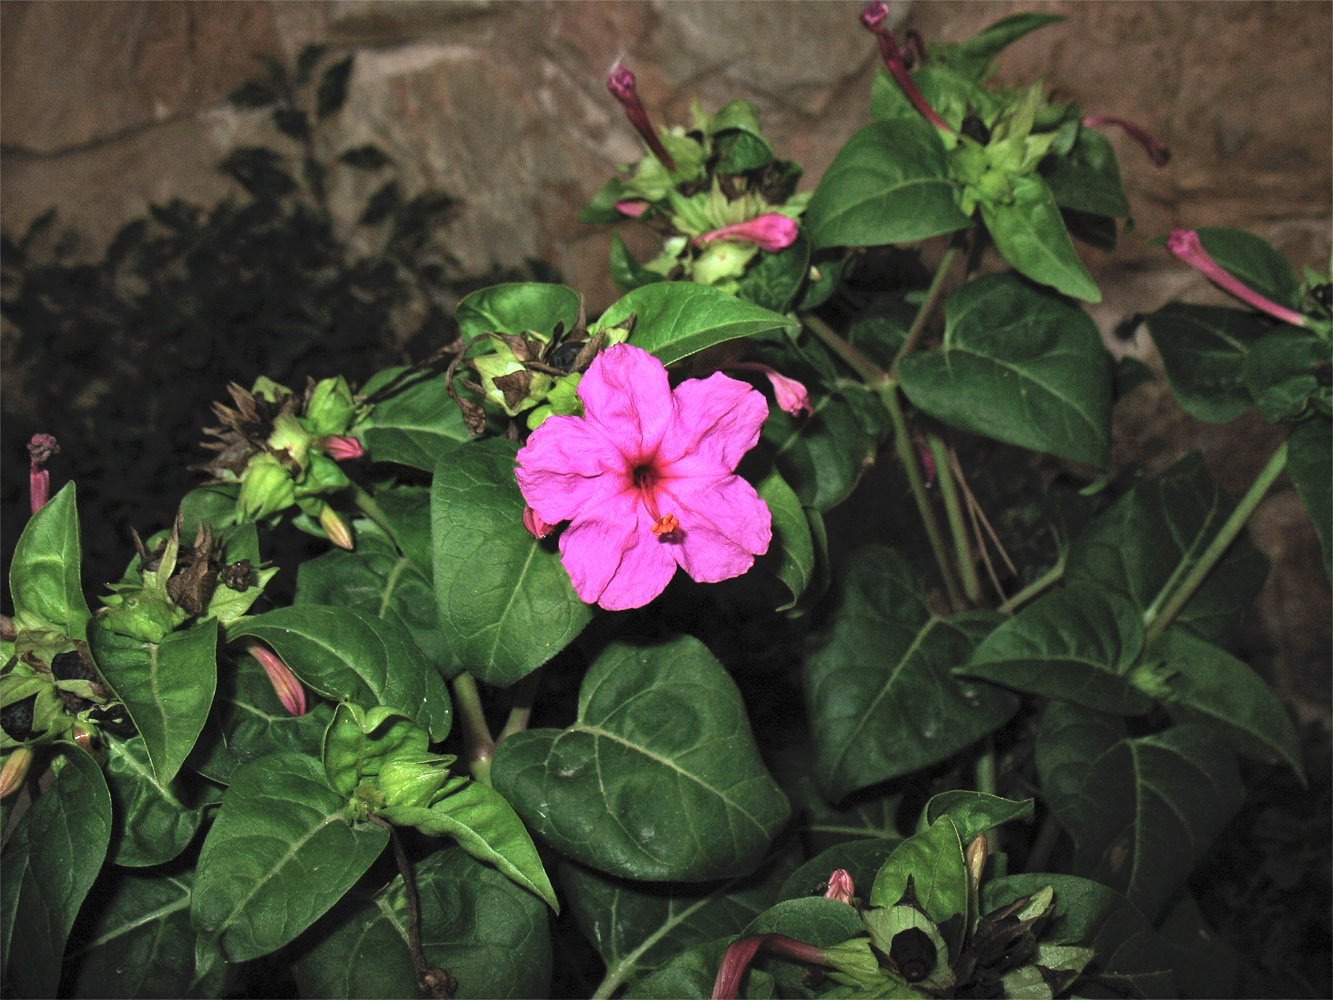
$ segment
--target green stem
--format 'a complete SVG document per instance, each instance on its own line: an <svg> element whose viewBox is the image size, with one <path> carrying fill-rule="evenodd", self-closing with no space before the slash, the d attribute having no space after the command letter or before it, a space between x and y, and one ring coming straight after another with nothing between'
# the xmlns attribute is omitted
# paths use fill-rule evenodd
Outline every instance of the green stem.
<svg viewBox="0 0 1333 1000"><path fill-rule="evenodd" d="M976 762L975 773L977 791L989 795L996 795L996 754L993 739L987 738L983 752Z"/></svg>
<svg viewBox="0 0 1333 1000"><path fill-rule="evenodd" d="M1061 553L1059 560L1055 565L1029 584L1003 602L997 609L1006 614L1012 614L1018 608L1060 580L1064 576L1066 559L1065 553Z"/></svg>
<svg viewBox="0 0 1333 1000"><path fill-rule="evenodd" d="M927 443L936 468L937 477L953 541L956 560L966 597L974 605L981 604L982 592L962 510L944 443L937 434L927 434Z"/></svg>
<svg viewBox="0 0 1333 1000"><path fill-rule="evenodd" d="M1056 844L1061 832L1061 828L1053 813L1048 812L1043 821L1036 840L1027 860L1025 868L1028 873L1043 871L1049 862L1050 855Z"/></svg>
<svg viewBox="0 0 1333 1000"><path fill-rule="evenodd" d="M476 681L468 672L461 672L452 681L455 709L462 723L465 746L465 754L469 769L474 779L486 785L490 784L490 771L495 745L488 728Z"/></svg>
<svg viewBox="0 0 1333 1000"><path fill-rule="evenodd" d="M1288 445L1285 440L1277 449L1197 561L1164 602L1166 591L1144 613L1144 623L1147 627L1146 638L1152 639L1163 633L1196 591L1230 546L1273 483L1285 468L1288 454Z"/></svg>
<svg viewBox="0 0 1333 1000"><path fill-rule="evenodd" d="M521 679L513 688L513 700L510 712L505 724L496 740L497 745L510 736L527 728L536 696L541 684L542 669L538 668Z"/></svg>
<svg viewBox="0 0 1333 1000"><path fill-rule="evenodd" d="M355 506L391 538L395 537L386 516L372 495L354 481L351 486L352 496Z"/></svg>
<svg viewBox="0 0 1333 1000"><path fill-rule="evenodd" d="M895 377L900 360L914 349L924 330L927 322L942 295L945 277L961 249L956 245L951 245L945 252L937 268L924 300L919 308L903 343L896 354L890 369L890 377Z"/></svg>
<svg viewBox="0 0 1333 1000"><path fill-rule="evenodd" d="M887 377L886 373L867 357L847 341L822 319L811 312L801 315L802 322L822 343L851 367L870 386L876 386L884 382Z"/></svg>

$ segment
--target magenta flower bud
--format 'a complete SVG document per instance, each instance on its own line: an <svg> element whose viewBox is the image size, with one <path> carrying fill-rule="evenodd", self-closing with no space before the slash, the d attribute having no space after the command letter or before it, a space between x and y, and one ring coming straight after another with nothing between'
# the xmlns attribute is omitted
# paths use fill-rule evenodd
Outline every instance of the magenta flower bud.
<svg viewBox="0 0 1333 1000"><path fill-rule="evenodd" d="M827 965L823 950L807 943L779 934L758 934L738 939L729 946L720 965L711 996L713 1000L733 1000L737 995L741 979L753 958L761 948L807 964Z"/></svg>
<svg viewBox="0 0 1333 1000"><path fill-rule="evenodd" d="M27 446L30 456L30 513L34 514L42 508L50 498L50 472L44 468L46 462L55 454L59 453L59 446L56 438L48 434L33 434Z"/></svg>
<svg viewBox="0 0 1333 1000"><path fill-rule="evenodd" d="M1204 248L1196 230L1176 229L1171 232L1166 243L1168 250L1177 257L1197 270L1224 291L1254 307L1286 323L1299 327L1305 327L1308 323L1303 315L1278 304L1249 288L1215 261Z"/></svg>
<svg viewBox="0 0 1333 1000"><path fill-rule="evenodd" d="M674 171L676 167L675 161L665 149L656 131L649 121L647 114L637 94L635 75L618 61L612 68L607 78L607 88L623 107L631 123L657 159L670 171Z"/></svg>
<svg viewBox="0 0 1333 1000"><path fill-rule="evenodd" d="M637 218L643 215L649 209L649 203L641 199L627 199L614 203L615 210L628 217Z"/></svg>
<svg viewBox="0 0 1333 1000"><path fill-rule="evenodd" d="M297 678L275 653L257 642L253 642L246 645L247 652L257 660L267 675L283 707L293 716L300 716L306 714L307 708L303 687Z"/></svg>
<svg viewBox="0 0 1333 1000"><path fill-rule="evenodd" d="M533 537L540 540L548 536L554 529L556 525L546 522L529 506L525 506L522 517L523 526Z"/></svg>
<svg viewBox="0 0 1333 1000"><path fill-rule="evenodd" d="M720 366L728 370L747 370L760 372L768 378L773 388L776 401L781 409L793 416L812 415L813 411L807 389L800 381L781 374L769 366L754 362L736 362Z"/></svg>
<svg viewBox="0 0 1333 1000"><path fill-rule="evenodd" d="M850 904L855 895L854 881L846 870L837 869L830 876L824 897Z"/></svg>
<svg viewBox="0 0 1333 1000"><path fill-rule="evenodd" d="M729 225L702 235L694 240L695 245L706 245L717 239L731 239L754 243L766 252L775 253L791 245L799 235L799 222L779 213L766 213L748 221Z"/></svg>
<svg viewBox="0 0 1333 1000"><path fill-rule="evenodd" d="M873 0L864 7L860 17L862 25L876 35L881 51L881 56L886 68L918 111L935 127L949 131L954 131L928 103L912 79L903 56L885 23L888 13L888 5L882 0Z"/></svg>
<svg viewBox="0 0 1333 1000"><path fill-rule="evenodd" d="M1082 119L1081 125L1088 127L1097 127L1105 125L1115 125L1120 127L1132 138L1141 144L1153 164L1158 167L1164 166L1169 162L1171 154L1169 148L1160 140L1136 124L1123 118L1112 116L1089 116Z"/></svg>
<svg viewBox="0 0 1333 1000"><path fill-rule="evenodd" d="M328 435L321 440L321 445L326 453L335 460L340 461L360 458L365 454L365 450L359 439L346 435Z"/></svg>

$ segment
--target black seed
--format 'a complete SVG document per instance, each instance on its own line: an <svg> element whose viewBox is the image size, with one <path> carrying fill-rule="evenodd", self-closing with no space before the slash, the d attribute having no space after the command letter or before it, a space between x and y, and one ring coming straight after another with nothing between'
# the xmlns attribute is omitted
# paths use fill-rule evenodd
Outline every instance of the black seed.
<svg viewBox="0 0 1333 1000"><path fill-rule="evenodd" d="M32 733L32 726L34 719L34 710L37 694L35 693L0 709L0 728L11 738L19 742L27 740Z"/></svg>
<svg viewBox="0 0 1333 1000"><path fill-rule="evenodd" d="M917 926L898 932L892 939L889 956L898 969L901 976L909 983L919 982L927 977L936 965L937 953L936 945L926 933Z"/></svg>

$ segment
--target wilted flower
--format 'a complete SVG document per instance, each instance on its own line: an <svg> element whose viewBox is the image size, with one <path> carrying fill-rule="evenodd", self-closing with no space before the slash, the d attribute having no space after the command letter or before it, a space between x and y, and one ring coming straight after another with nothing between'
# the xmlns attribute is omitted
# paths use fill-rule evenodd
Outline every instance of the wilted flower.
<svg viewBox="0 0 1333 1000"><path fill-rule="evenodd" d="M651 123L636 91L636 80L634 74L618 62L612 68L607 77L607 88L622 105L631 123L657 159L669 170L675 170L677 164L665 148Z"/></svg>
<svg viewBox="0 0 1333 1000"><path fill-rule="evenodd" d="M597 356L578 387L585 416L549 416L517 454L517 481L534 515L549 524L570 520L559 541L562 561L580 598L613 611L642 606L661 593L679 565L697 582L716 582L745 573L771 542L771 513L751 485L733 473L742 456L756 444L768 407L757 390L719 373L685 381L672 391L662 362L640 348L620 343Z"/></svg>
<svg viewBox="0 0 1333 1000"><path fill-rule="evenodd" d="M1096 127L1106 125L1115 125L1120 127L1132 138L1141 144L1153 164L1158 167L1164 166L1169 162L1171 154L1169 148L1160 140L1135 123L1123 118L1112 116L1088 116L1083 118L1081 124L1086 127Z"/></svg>
<svg viewBox="0 0 1333 1000"><path fill-rule="evenodd" d="M277 655L266 647L256 642L247 644L247 650L259 663L264 670L273 686L274 690L285 709L294 716L304 715L307 710L305 695L301 683Z"/></svg>
<svg viewBox="0 0 1333 1000"><path fill-rule="evenodd" d="M697 237L694 241L696 245L707 245L716 239L732 239L753 243L768 253L775 253L793 244L799 234L799 223L790 217L777 213L766 213L745 222L725 226Z"/></svg>
<svg viewBox="0 0 1333 1000"><path fill-rule="evenodd" d="M30 513L35 514L46 504L50 496L50 471L44 468L46 462L59 451L58 441L51 434L33 434L27 446L30 456Z"/></svg>
<svg viewBox="0 0 1333 1000"><path fill-rule="evenodd" d="M531 507L525 507L522 517L522 522L526 530L535 538L540 540L546 537L554 530L555 526L542 520Z"/></svg>
<svg viewBox="0 0 1333 1000"><path fill-rule="evenodd" d="M1196 269L1223 290L1262 311L1286 323L1304 328L1307 324L1304 316L1271 300L1248 287L1214 260L1204 248L1196 230L1176 229L1171 232L1166 243L1168 250L1180 259Z"/></svg>

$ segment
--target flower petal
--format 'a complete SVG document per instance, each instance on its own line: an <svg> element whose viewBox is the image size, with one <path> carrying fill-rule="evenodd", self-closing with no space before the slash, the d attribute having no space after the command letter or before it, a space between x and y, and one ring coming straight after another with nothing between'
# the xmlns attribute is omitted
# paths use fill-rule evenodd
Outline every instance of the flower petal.
<svg viewBox="0 0 1333 1000"><path fill-rule="evenodd" d="M598 354L581 380L577 391L584 404L586 420L601 430L629 461L636 463L652 456L674 416L672 397L664 364L646 351L630 344L616 344Z"/></svg>
<svg viewBox="0 0 1333 1000"><path fill-rule="evenodd" d="M585 511L596 508L627 488L632 471L620 451L601 429L582 418L570 416L550 416L530 437L527 443L517 454L516 479L526 502L544 521L553 524L581 516Z"/></svg>
<svg viewBox="0 0 1333 1000"><path fill-rule="evenodd" d="M621 610L643 606L660 594L677 568L669 544L650 534L651 518L635 498L623 495L598 510L597 516L572 523L559 538L563 564L580 598L588 603L596 603L609 610Z"/></svg>
<svg viewBox="0 0 1333 1000"><path fill-rule="evenodd" d="M673 481L664 491L680 506L676 513L682 525L675 534L680 538L669 550L676 561L696 582L716 582L743 574L753 565L754 557L767 551L772 539L771 512L752 486L740 477L732 475L714 479L684 479ZM666 506L665 498L658 502Z"/></svg>
<svg viewBox="0 0 1333 1000"><path fill-rule="evenodd" d="M714 476L733 472L742 457L757 443L762 425L768 414L768 406L762 394L747 384L718 372L705 379L687 379L676 388L674 396L676 418L662 441L659 451L659 464L668 477Z"/></svg>

